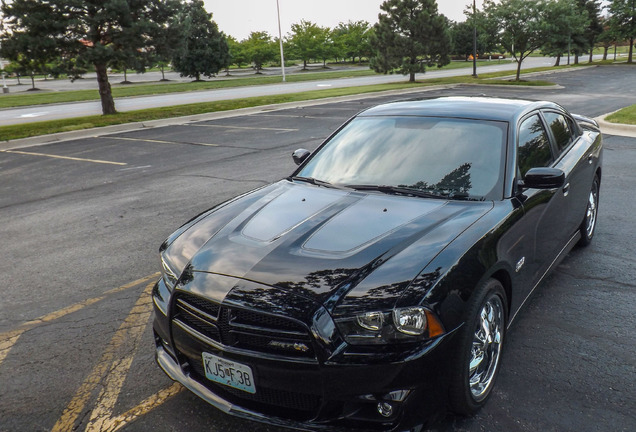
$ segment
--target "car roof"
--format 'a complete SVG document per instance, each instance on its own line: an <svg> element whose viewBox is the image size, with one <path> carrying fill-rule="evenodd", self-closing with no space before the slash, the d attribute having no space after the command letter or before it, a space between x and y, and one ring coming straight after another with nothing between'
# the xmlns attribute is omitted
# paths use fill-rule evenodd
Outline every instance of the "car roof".
<svg viewBox="0 0 636 432"><path fill-rule="evenodd" d="M559 105L551 102L541 101L533 101L518 99L493 98L488 97L442 97L436 98L416 100L383 104L369 109L359 114L359 116L425 116L482 119L511 122L515 119L521 117L527 112L540 108L554 108L561 109Z"/></svg>

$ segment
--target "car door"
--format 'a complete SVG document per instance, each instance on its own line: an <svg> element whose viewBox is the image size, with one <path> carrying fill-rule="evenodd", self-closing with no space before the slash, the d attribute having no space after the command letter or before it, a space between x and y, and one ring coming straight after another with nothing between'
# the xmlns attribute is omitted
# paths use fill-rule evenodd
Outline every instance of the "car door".
<svg viewBox="0 0 636 432"><path fill-rule="evenodd" d="M553 142L553 149L556 153L556 162L555 167L564 171L566 178L564 189L566 191L565 196L566 225L565 232L571 236L576 232L584 217L594 169L591 163L591 152L589 143L579 130L574 121L564 113L553 110L543 110L542 114Z"/></svg>
<svg viewBox="0 0 636 432"><path fill-rule="evenodd" d="M543 276L568 240L570 233L568 226L568 201L569 189L564 186L559 188L547 189L518 188L517 198L522 202L525 213L523 219L528 245L528 255L524 264L526 295ZM529 169L539 167L552 167L556 166L551 136L540 113L535 112L522 119L519 123L517 135L517 178L522 180Z"/></svg>

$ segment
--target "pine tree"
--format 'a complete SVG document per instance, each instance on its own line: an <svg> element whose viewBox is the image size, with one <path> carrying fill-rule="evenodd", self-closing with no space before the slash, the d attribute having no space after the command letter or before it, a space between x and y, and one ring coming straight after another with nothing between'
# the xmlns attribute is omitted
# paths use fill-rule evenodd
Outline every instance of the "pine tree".
<svg viewBox="0 0 636 432"><path fill-rule="evenodd" d="M229 65L230 61L229 49L226 37L218 28L217 24L212 19L212 14L206 12L202 0L195 0L186 4L181 21L181 33L184 42L181 50L174 55L173 62L173 68L183 76L194 78L199 82L201 75L210 78Z"/></svg>
<svg viewBox="0 0 636 432"><path fill-rule="evenodd" d="M397 72L410 76L409 81L414 82L416 73L425 73L426 67L443 66L449 63L450 41L447 19L438 13L436 0L387 0L380 6L383 13L379 13L379 21L374 27L374 35L371 41L372 47L375 51L375 56L371 58L371 69L381 73L392 73Z"/></svg>
<svg viewBox="0 0 636 432"><path fill-rule="evenodd" d="M633 50L636 33L636 0L610 0L609 9L612 16L610 22L615 33L621 38L629 40L629 46L628 63L633 63Z"/></svg>

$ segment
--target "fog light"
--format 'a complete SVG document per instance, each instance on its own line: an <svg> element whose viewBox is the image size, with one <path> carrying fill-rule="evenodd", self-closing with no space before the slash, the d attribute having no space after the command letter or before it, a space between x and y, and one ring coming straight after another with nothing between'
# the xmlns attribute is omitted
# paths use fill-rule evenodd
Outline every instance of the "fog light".
<svg viewBox="0 0 636 432"><path fill-rule="evenodd" d="M379 414L385 417L389 417L391 416L393 412L393 408L391 404L387 402L379 402L377 406L377 411L378 409Z"/></svg>

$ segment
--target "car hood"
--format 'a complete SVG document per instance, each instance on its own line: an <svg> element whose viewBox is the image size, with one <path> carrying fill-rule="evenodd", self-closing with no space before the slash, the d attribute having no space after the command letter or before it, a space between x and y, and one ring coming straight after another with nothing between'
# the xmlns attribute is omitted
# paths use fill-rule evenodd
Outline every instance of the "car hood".
<svg viewBox="0 0 636 432"><path fill-rule="evenodd" d="M373 281L370 285L408 283L444 248L463 231L492 208L492 202L466 202L406 197L329 188L285 180L247 194L199 217L185 226L163 246L165 256L182 269L189 263L189 269L194 275L199 272L228 276L293 293L333 307L346 295L361 295L359 285L364 280ZM230 283L220 294L216 288L214 296L218 301L233 288Z"/></svg>

